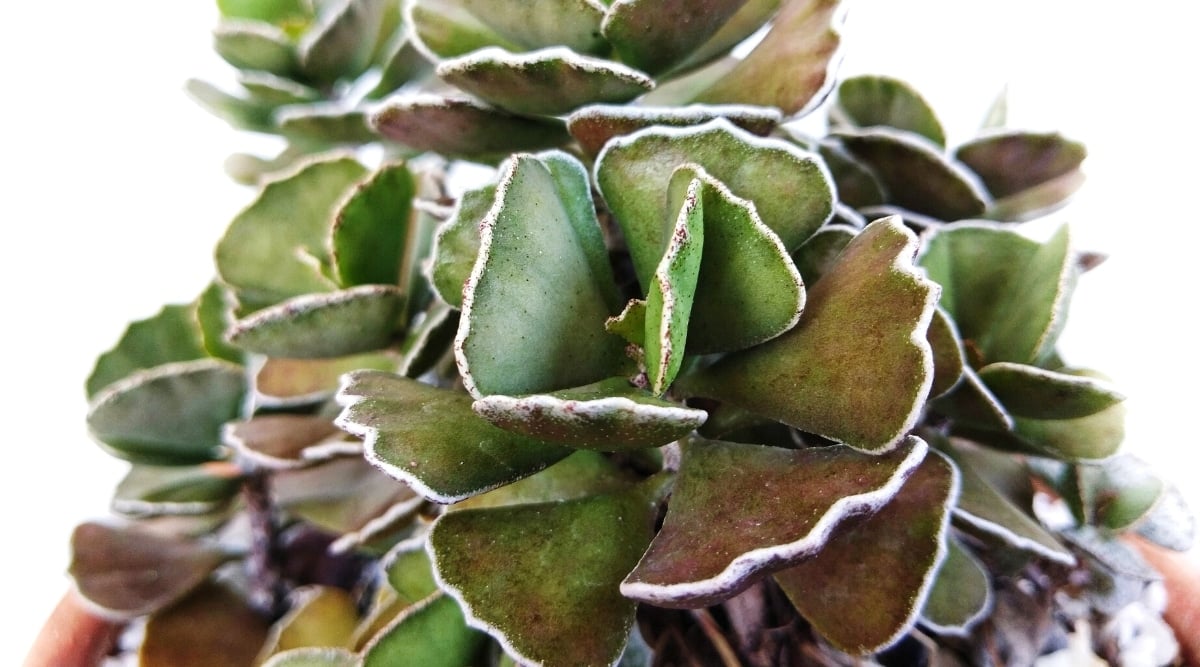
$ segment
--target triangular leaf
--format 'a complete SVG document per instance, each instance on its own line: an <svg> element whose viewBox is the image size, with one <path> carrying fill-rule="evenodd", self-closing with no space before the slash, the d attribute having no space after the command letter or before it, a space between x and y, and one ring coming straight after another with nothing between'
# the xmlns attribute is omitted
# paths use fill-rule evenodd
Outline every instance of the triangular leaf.
<svg viewBox="0 0 1200 667"><path fill-rule="evenodd" d="M401 325L399 321L405 301L398 288L387 285L364 285L338 291L294 297L259 311L235 323L228 333L228 341L243 349L268 356L298 359L325 359L352 355L388 347Z"/></svg>

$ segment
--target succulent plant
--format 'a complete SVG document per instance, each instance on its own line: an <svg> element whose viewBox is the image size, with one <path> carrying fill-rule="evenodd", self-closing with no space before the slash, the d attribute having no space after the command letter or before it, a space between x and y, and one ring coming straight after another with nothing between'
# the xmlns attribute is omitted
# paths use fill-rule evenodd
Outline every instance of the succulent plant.
<svg viewBox="0 0 1200 667"><path fill-rule="evenodd" d="M834 81L841 7L831 0L480 2L476 0L222 0L215 49L239 71L239 96L194 82L192 93L239 128L283 135L291 146L275 159L234 158L230 171L259 190L216 245L216 280L194 301L133 324L87 379L90 430L102 447L133 464L112 501L118 519L78 527L71 570L83 595L115 617L143 619L142 664L449 665L854 664L865 655L886 665L939 656L970 664L1021 663L1053 650L1079 621L1099 622L1140 601L1156 575L1119 537L1131 531L1172 549L1187 549L1195 529L1177 491L1118 447L1123 439L1124 398L1097 372L1067 365L1056 347L1076 280L1101 258L1074 248L1065 225L1038 239L1020 224L1062 205L1082 181L1083 146L1063 136L993 127L952 148L930 106L907 84L881 75ZM454 175L464 161L495 166L488 182L462 183ZM830 121L825 136L810 136L794 121L819 109Z"/></svg>

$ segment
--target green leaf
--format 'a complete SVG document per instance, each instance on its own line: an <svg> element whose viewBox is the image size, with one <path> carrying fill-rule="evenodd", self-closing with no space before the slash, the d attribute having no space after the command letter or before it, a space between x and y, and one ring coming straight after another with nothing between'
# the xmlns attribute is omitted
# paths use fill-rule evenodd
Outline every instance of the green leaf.
<svg viewBox="0 0 1200 667"><path fill-rule="evenodd" d="M806 286L810 287L834 267L840 254L858 233L858 230L843 224L831 224L821 228L792 253L791 257Z"/></svg>
<svg viewBox="0 0 1200 667"><path fill-rule="evenodd" d="M226 342L225 333L233 323L233 296L228 289L214 280L198 298L195 305L195 316L198 321L202 344L208 356L238 364L242 363L243 353Z"/></svg>
<svg viewBox="0 0 1200 667"><path fill-rule="evenodd" d="M130 619L157 611L182 598L206 580L211 572L228 558L214 545L185 538L165 536L133 525L118 527L88 521L76 527L71 538L72 555L69 570L80 593L110 616L123 619Z"/></svg>
<svg viewBox="0 0 1200 667"><path fill-rule="evenodd" d="M1094 464L1079 464L1077 472L1079 490L1086 504L1087 514L1096 525L1116 531L1124 530L1136 524L1149 514L1166 491L1167 484L1155 474L1149 464L1130 454L1119 454Z"/></svg>
<svg viewBox="0 0 1200 667"><path fill-rule="evenodd" d="M438 301L430 305L419 324L410 330L401 347L402 358L396 372L408 377L417 378L433 368L439 360L443 358L450 349L460 321L459 313L446 303Z"/></svg>
<svg viewBox="0 0 1200 667"><path fill-rule="evenodd" d="M208 356L203 344L194 308L182 305L167 305L150 318L133 322L128 326L116 345L98 358L86 384L87 393L89 400L107 386L136 372L166 363L198 360Z"/></svg>
<svg viewBox="0 0 1200 667"><path fill-rule="evenodd" d="M418 538L404 541L396 545L381 561L381 565L386 575L388 583L401 599L409 604L417 604L437 591L438 587L433 574L432 565L425 548L426 540L424 536Z"/></svg>
<svg viewBox="0 0 1200 667"><path fill-rule="evenodd" d="M287 33L277 26L267 22L248 20L222 20L213 31L213 48L218 55L235 68L284 76L293 73L297 65L297 53Z"/></svg>
<svg viewBox="0 0 1200 667"><path fill-rule="evenodd" d="M519 436L491 425L471 411L471 397L462 393L434 388L400 376L374 371L358 371L347 374L337 399L345 408L335 422L342 428L365 439L364 447L367 459L390 475L407 483L424 496L439 503L451 503L528 476L567 456L571 449Z"/></svg>
<svg viewBox="0 0 1200 667"><path fill-rule="evenodd" d="M563 153L549 153L542 156L516 155L503 170L493 206L480 224L480 255L465 287L461 322L454 348L465 388L477 398L490 394L520 395L582 385L619 374L625 365L622 341L604 330L605 321L621 305L583 166Z"/></svg>
<svg viewBox="0 0 1200 667"><path fill-rule="evenodd" d="M310 585L294 589L290 594L288 612L272 625L259 655L260 662L275 654L304 647L351 648L350 639L357 625L358 617L355 601L349 593L337 587Z"/></svg>
<svg viewBox="0 0 1200 667"><path fill-rule="evenodd" d="M944 221L951 221L981 216L990 201L974 174L945 157L940 148L920 135L880 127L864 130L839 132L834 135L851 154L869 168L885 191L889 203Z"/></svg>
<svg viewBox="0 0 1200 667"><path fill-rule="evenodd" d="M837 103L830 115L839 122L857 128L884 126L919 134L939 146L945 146L946 140L945 133L936 115L919 93L907 83L890 77L862 75L844 79L838 87Z"/></svg>
<svg viewBox="0 0 1200 667"><path fill-rule="evenodd" d="M107 387L95 396L90 405L87 420L92 436L114 455L134 462L155 465L180 465L206 462L219 457L222 425L240 415L245 387L244 375L240 367L213 359L171 363L137 372Z"/></svg>
<svg viewBox="0 0 1200 667"><path fill-rule="evenodd" d="M121 514L141 516L196 514L204 514L214 511L231 499L240 489L241 471L236 466L226 463L214 463L198 466L173 466L169 467L134 465L117 486L112 501L112 510Z"/></svg>
<svg viewBox="0 0 1200 667"><path fill-rule="evenodd" d="M920 624L932 629L938 634L966 637L972 627L991 613L993 603L991 586L988 574L982 563L951 535L948 540L949 550L937 573L932 587L921 611Z"/></svg>
<svg viewBox="0 0 1200 667"><path fill-rule="evenodd" d="M209 583L178 603L152 616L147 622L138 655L140 665L170 665L174 667L207 667L211 665L248 665L253 663L266 637L268 624L258 613L249 608L243 599L224 585Z"/></svg>
<svg viewBox="0 0 1200 667"><path fill-rule="evenodd" d="M552 503L529 504L446 513L435 522L429 537L429 547L441 586L461 604L470 624L486 631L521 663L586 664L616 664L634 624L635 602L622 595L618 583L637 562L651 538L657 505L657 494L641 488L620 494L595 496Z"/></svg>
<svg viewBox="0 0 1200 667"><path fill-rule="evenodd" d="M399 322L405 299L397 287L387 285L363 285L339 291L294 297L259 311L235 323L228 333L228 341L245 350L273 357L296 358L325 358L342 357L387 347L403 324Z"/></svg>
<svg viewBox="0 0 1200 667"><path fill-rule="evenodd" d="M742 43L763 27L777 12L784 0L747 0L741 3L741 8L736 12L706 41L692 52L674 68L672 74L692 70L728 55L733 48Z"/></svg>
<svg viewBox="0 0 1200 667"><path fill-rule="evenodd" d="M433 248L429 273L431 281L442 300L457 308L462 308L462 290L478 256L479 246L479 226L495 201L496 185L487 185L482 187L467 190L456 203L451 215L438 229Z"/></svg>
<svg viewBox="0 0 1200 667"><path fill-rule="evenodd" d="M1012 196L1078 171L1087 155L1086 148L1080 143L1069 140L1056 133L1039 133L1008 131L992 133L964 144L955 151L955 157L978 175L994 198L998 199Z"/></svg>
<svg viewBox="0 0 1200 667"><path fill-rule="evenodd" d="M644 359L650 390L655 395L662 395L674 380L682 365L704 249L705 223L705 183L694 168L681 167L673 177L668 193L669 208L675 211L665 250L647 289L643 319L646 328L643 337Z"/></svg>
<svg viewBox="0 0 1200 667"><path fill-rule="evenodd" d="M1181 492L1173 485L1168 485L1148 514L1143 517L1133 528L1138 535L1160 546L1180 552L1190 551L1196 542L1197 522Z"/></svg>
<svg viewBox="0 0 1200 667"><path fill-rule="evenodd" d="M944 310L937 308L931 321L927 334L927 339L933 352L934 378L930 393L931 398L941 397L957 386L962 379L966 362L964 349L956 327Z"/></svg>
<svg viewBox="0 0 1200 667"><path fill-rule="evenodd" d="M605 11L605 5L593 0L549 0L533 4L519 0L422 0L408 4L409 22L424 49L442 58L457 57L478 49L493 46L516 52L561 45L580 53L602 53L607 45L600 35L600 24Z"/></svg>
<svg viewBox="0 0 1200 667"><path fill-rule="evenodd" d="M835 182L839 201L855 208L864 208L886 204L887 198L882 185L874 173L836 141L823 141L818 146L818 151L826 163Z"/></svg>
<svg viewBox="0 0 1200 667"><path fill-rule="evenodd" d="M375 637L363 650L363 667L395 667L400 666L457 667L476 664L477 657L485 644L486 635L467 627L458 604L450 597L438 592L401 613L394 622Z"/></svg>
<svg viewBox="0 0 1200 667"><path fill-rule="evenodd" d="M216 264L222 281L234 289L244 312L250 312L294 296L331 290L335 285L323 274L327 241L334 214L350 188L367 174L366 169L356 161L347 157L325 157L306 162L296 170L265 185L257 199L234 219L216 247Z"/></svg>
<svg viewBox="0 0 1200 667"><path fill-rule="evenodd" d="M588 156L596 156L608 141L618 136L623 136L648 127L657 126L685 127L703 124L717 118L725 118L733 124L757 136L768 136L781 120L781 116L777 109L742 105L691 105L680 107L669 106L659 107L597 104L578 109L567 118L567 128Z"/></svg>
<svg viewBox="0 0 1200 667"><path fill-rule="evenodd" d="M309 647L294 649L276 654L270 657L261 667L361 667L362 663L359 656L345 649L324 647L320 648Z"/></svg>
<svg viewBox="0 0 1200 667"><path fill-rule="evenodd" d="M472 100L447 98L422 94L391 97L370 118L371 126L385 137L419 151L431 151L450 156L459 156L486 161L496 161L516 151L543 149L566 144L571 139L560 120L549 118L525 118L494 109Z"/></svg>
<svg viewBox="0 0 1200 667"><path fill-rule="evenodd" d="M551 47L527 53L514 54L498 47L488 47L442 63L436 69L437 76L448 83L498 107L515 113L534 115L558 115L567 113L583 105L604 102L625 102L653 89L655 82L643 73L615 62L581 55L562 47Z"/></svg>
<svg viewBox="0 0 1200 667"><path fill-rule="evenodd" d="M605 328L609 333L620 336L628 342L635 350L637 356L642 358L642 364L644 367L644 353L641 349L645 347L646 331L646 301L639 299L631 299L619 314L608 319L605 324ZM627 347L627 355L631 349Z"/></svg>
<svg viewBox="0 0 1200 667"><path fill-rule="evenodd" d="M1062 327L1078 271L1070 248L1068 228L1063 225L1047 242L1041 243L1028 239L1010 228L994 224L971 222L946 226L928 234L920 261L931 279L944 286L941 305L954 320L967 347L977 349L984 363L1007 361L1022 364L1040 365L1051 354Z"/></svg>
<svg viewBox="0 0 1200 667"><path fill-rule="evenodd" d="M396 34L388 49L382 65L378 84L365 96L372 100L382 99L409 83L422 79L432 70L432 64L415 45L408 30L401 28Z"/></svg>
<svg viewBox="0 0 1200 667"><path fill-rule="evenodd" d="M610 42L622 61L652 74L663 72L684 60L695 50L716 34L724 24L745 4L745 0L705 0L701 2L688 2L684 0L628 0L612 4L604 18L602 29L604 37Z"/></svg>
<svg viewBox="0 0 1200 667"><path fill-rule="evenodd" d="M1067 461L1085 461L1103 459L1115 453L1124 439L1126 408L1122 402L1099 412L1082 418L1053 420L1014 417L1012 432L994 431L984 431L967 427L959 429L963 436L1004 450L1026 453Z"/></svg>
<svg viewBox="0 0 1200 667"><path fill-rule="evenodd" d="M351 448L357 449L356 443L347 442L342 434L327 417L309 415L283 414L266 414L253 417L249 420L226 423L222 440L241 456L266 469L277 469L296 468L340 454L355 453Z"/></svg>
<svg viewBox="0 0 1200 667"><path fill-rule="evenodd" d="M707 415L703 410L691 409L676 403L657 398L651 393L633 386L627 379L618 377L576 388L539 395L521 396L489 395L473 402L474 411L489 422L508 431L540 440L568 444L573 447L603 451L620 451L662 446L683 437L703 424Z"/></svg>
<svg viewBox="0 0 1200 667"><path fill-rule="evenodd" d="M272 120L278 128L278 133L291 140L299 142L309 141L326 146L341 144L361 144L370 143L378 139L378 135L368 126L368 113L362 109L346 108L336 104L325 102L318 102L310 104L295 104L277 108L272 114Z"/></svg>
<svg viewBox="0 0 1200 667"><path fill-rule="evenodd" d="M843 251L836 265L808 293L807 305L798 325L780 336L757 347L727 355L710 366L680 378L676 384L683 394L714 398L865 451L883 452L897 445L917 422L933 380L932 352L925 337L937 300L939 288L910 263L918 241L896 218L886 218L870 224Z"/></svg>
<svg viewBox="0 0 1200 667"><path fill-rule="evenodd" d="M926 454L926 444L912 437L903 446L881 456L864 454L844 446L793 450L764 446L694 439L684 446L682 462L664 523L643 558L620 586L622 594L657 606L699 608L729 598L763 576L820 552L837 524L858 513L875 510L891 499Z"/></svg>
<svg viewBox="0 0 1200 667"><path fill-rule="evenodd" d="M367 180L358 184L353 192L340 207L335 217L331 235L331 243L334 274L343 287L371 284L398 284L416 186L412 174L404 163L393 163L381 167Z"/></svg>
<svg viewBox="0 0 1200 667"><path fill-rule="evenodd" d="M207 82L196 79L189 79L185 85L185 91L203 108L230 125L233 129L268 133L274 131L270 107L228 93Z"/></svg>
<svg viewBox="0 0 1200 667"><path fill-rule="evenodd" d="M634 475L620 468L601 453L581 449L542 471L513 483L467 499L453 505L451 511L474 508L478 509L511 505L569 500L594 495L614 493L628 489L636 479Z"/></svg>
<svg viewBox="0 0 1200 667"><path fill-rule="evenodd" d="M841 40L835 25L840 22L838 0L787 0L775 18L770 30L751 52L727 74L697 97L696 102L749 104L778 107L787 115L802 115L821 101L832 84L831 70Z"/></svg>
<svg viewBox="0 0 1200 667"><path fill-rule="evenodd" d="M305 23L312 18L312 3L306 0L217 0L217 5L222 15L230 18L249 19L262 21L279 26L285 26Z"/></svg>
<svg viewBox="0 0 1200 667"><path fill-rule="evenodd" d="M935 576L946 556L950 511L958 494L958 477L948 460L935 453L925 458L891 500L867 518L844 524L812 558L773 575L800 614L829 642L846 653L861 655L876 652L893 644L912 629L933 585Z"/></svg>
<svg viewBox="0 0 1200 667"><path fill-rule="evenodd" d="M318 23L304 35L299 45L300 67L307 77L323 82L331 82L341 79L353 79L365 71L370 64L379 36L380 26L387 0L344 0L332 6L332 11L323 12Z"/></svg>
<svg viewBox="0 0 1200 667"><path fill-rule="evenodd" d="M968 365L961 366L961 380L946 393L936 396L930 406L937 412L954 419L959 425L977 428L1007 431L1013 428L1013 419L1002 404L987 388L974 370Z"/></svg>
<svg viewBox="0 0 1200 667"><path fill-rule="evenodd" d="M666 247L669 228L664 221L672 220L676 211L666 211L666 193L675 169L684 164L699 165L738 197L753 202L762 220L782 241L787 250L796 248L832 216L834 197L830 180L821 160L785 141L757 137L732 125L729 121L719 118L701 125L683 128L651 127L608 142L596 161L596 183L626 236L640 284L647 287Z"/></svg>
<svg viewBox="0 0 1200 667"><path fill-rule="evenodd" d="M1093 377L1046 370L1028 365L999 361L979 369L979 378L1013 416L1040 419L1069 419L1083 417L1099 412L1123 401L1124 397L1106 382Z"/></svg>
<svg viewBox="0 0 1200 667"><path fill-rule="evenodd" d="M273 107L296 104L306 104L314 102L320 99L319 91L286 78L262 71L247 71L238 73L238 81L245 90L249 92L252 99L261 104Z"/></svg>
<svg viewBox="0 0 1200 667"><path fill-rule="evenodd" d="M401 361L392 352L382 352L331 359L305 359L267 358L255 373L254 384L258 400L266 406L285 407L312 404L329 398L337 391L341 375L354 370L371 369L382 371L396 371Z"/></svg>

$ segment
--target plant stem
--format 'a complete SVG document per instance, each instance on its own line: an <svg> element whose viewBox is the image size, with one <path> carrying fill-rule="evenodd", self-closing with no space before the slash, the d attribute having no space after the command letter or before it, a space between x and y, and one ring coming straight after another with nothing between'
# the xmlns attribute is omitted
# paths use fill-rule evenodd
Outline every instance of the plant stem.
<svg viewBox="0 0 1200 667"><path fill-rule="evenodd" d="M280 556L277 544L278 527L276 523L270 498L269 477L263 471L255 471L245 477L242 486L242 493L250 520L251 532L251 549L247 561L247 573L249 581L248 599L252 608L270 619L276 618L283 612L283 583L279 573Z"/></svg>

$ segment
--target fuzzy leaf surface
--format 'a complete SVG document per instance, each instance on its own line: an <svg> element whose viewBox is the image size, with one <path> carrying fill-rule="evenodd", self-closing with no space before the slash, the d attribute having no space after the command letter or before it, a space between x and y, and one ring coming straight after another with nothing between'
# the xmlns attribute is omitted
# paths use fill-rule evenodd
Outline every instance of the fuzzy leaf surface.
<svg viewBox="0 0 1200 667"><path fill-rule="evenodd" d="M349 432L364 438L367 459L390 475L408 483L424 496L441 503L450 503L526 477L564 458L572 451L568 448L517 435L492 425L472 412L470 397L459 392L437 389L400 376L374 371L348 373L337 398L345 408L335 423Z"/></svg>
<svg viewBox="0 0 1200 667"><path fill-rule="evenodd" d="M938 569L935 579L921 612L920 623L942 634L965 636L972 627L990 613L993 601L990 580L983 564L962 545L959 540L950 535L947 543L949 548L946 558Z"/></svg>
<svg viewBox="0 0 1200 667"><path fill-rule="evenodd" d="M553 47L526 53L515 54L497 47L489 47L440 64L436 70L438 77L450 84L498 107L515 113L535 115L563 115L583 105L606 102L626 102L654 88L654 81L643 73L615 62L580 55L562 47Z"/></svg>
<svg viewBox="0 0 1200 667"><path fill-rule="evenodd" d="M1080 143L1067 139L1056 133L1036 133L1007 131L987 135L964 144L955 151L955 158L965 164L979 176L994 198L1002 198L1011 196L1062 177L1079 169L1087 155L1086 148Z"/></svg>
<svg viewBox="0 0 1200 667"><path fill-rule="evenodd" d="M581 449L542 471L513 483L467 499L455 504L451 511L473 508L484 508L568 500L594 495L615 493L629 488L635 479L628 472L623 471L601 453Z"/></svg>
<svg viewBox="0 0 1200 667"><path fill-rule="evenodd" d="M823 637L842 650L857 655L875 652L893 644L913 627L933 585L934 577L946 557L950 511L958 492L958 476L948 461L937 453L927 456L890 501L867 518L842 525L814 557L773 575L792 603Z"/></svg>
<svg viewBox="0 0 1200 667"><path fill-rule="evenodd" d="M467 626L458 603L449 596L438 592L401 613L393 623L369 643L363 652L363 667L392 667L398 665L417 665L433 667L458 667L477 663L478 654L484 646L486 635Z"/></svg>
<svg viewBox="0 0 1200 667"><path fill-rule="evenodd" d="M554 0L531 3L520 0L420 0L410 3L409 15L411 24L425 49L441 58L451 58L487 47L499 47L516 52L561 45L580 53L602 53L607 45L599 32L605 9L604 4L595 0Z"/></svg>
<svg viewBox="0 0 1200 667"><path fill-rule="evenodd" d="M682 0L619 0L611 4L602 26L604 36L613 46L622 61L652 74L663 72L682 61L717 33L724 23L746 4L746 0L704 0L697 2Z"/></svg>
<svg viewBox="0 0 1200 667"><path fill-rule="evenodd" d="M897 445L914 425L929 392L934 372L931 348L925 337L938 297L938 285L927 280L910 262L918 241L895 217L873 222L846 247L835 266L808 293L807 303L799 324L782 335L759 346L725 356L712 365L678 380L681 392L729 402L800 429L827 437L865 451L885 451Z"/></svg>
<svg viewBox="0 0 1200 667"><path fill-rule="evenodd" d="M296 51L285 31L269 23L244 19L221 21L213 32L213 49L221 58L234 67L243 70L266 72L284 77L294 72L298 59Z"/></svg>
<svg viewBox="0 0 1200 667"><path fill-rule="evenodd" d="M494 161L507 156L514 151L543 149L565 144L571 139L560 120L549 118L525 118L494 109L472 100L448 98L426 95L396 96L384 103L370 118L371 126L383 136L419 151L428 151L486 161Z"/></svg>
<svg viewBox="0 0 1200 667"><path fill-rule="evenodd" d="M1013 426L1013 418L995 396L983 383L976 372L968 365L962 365L960 381L946 393L937 396L930 404L935 411L952 418L961 425L976 428L1000 430L1010 430Z"/></svg>
<svg viewBox="0 0 1200 667"><path fill-rule="evenodd" d="M367 174L366 169L352 158L322 158L308 163L294 172L267 184L254 202L238 214L218 243L216 251L216 265L223 282L234 288L244 312L256 310L294 296L331 290L334 286L313 263L311 258L325 259L327 239L337 207L348 190Z"/></svg>
<svg viewBox="0 0 1200 667"><path fill-rule="evenodd" d="M615 137L627 135L644 128L655 126L683 127L703 124L717 118L725 118L734 125L757 136L767 136L783 119L777 109L742 105L691 105L680 107L657 107L597 104L580 108L567 118L567 129L589 156L596 156L607 142Z"/></svg>
<svg viewBox="0 0 1200 667"><path fill-rule="evenodd" d="M619 659L633 625L636 603L622 595L618 584L635 564L651 538L657 501L644 487L620 494L593 496L573 500L451 512L438 519L429 535L429 548L441 586L461 602L470 624L485 630L521 662L584 665L612 665Z"/></svg>
<svg viewBox="0 0 1200 667"><path fill-rule="evenodd" d="M640 284L647 287L666 247L669 228L664 221L673 220L675 211L666 211L666 193L675 170L685 164L698 165L738 197L753 202L758 215L790 251L801 244L832 216L834 197L831 182L820 160L785 141L757 137L720 118L697 126L681 128L652 127L610 141L598 157L595 169L597 184L626 237Z"/></svg>
<svg viewBox="0 0 1200 667"><path fill-rule="evenodd" d="M222 424L239 416L245 391L244 373L240 367L213 359L167 364L138 372L107 387L95 396L89 408L87 422L93 437L108 447L113 455L138 463L157 465L180 465L206 462L218 458Z"/></svg>
<svg viewBox="0 0 1200 667"><path fill-rule="evenodd" d="M754 49L727 74L701 93L694 101L706 103L733 103L778 107L788 116L801 114L822 100L832 85L831 68L840 44L840 36L836 28L839 0L786 0L773 22L770 30Z"/></svg>
<svg viewBox="0 0 1200 667"><path fill-rule="evenodd" d="M658 398L650 392L633 386L622 376L579 387L546 394L522 396L489 395L475 401L472 406L475 412L493 424L508 431L539 440L567 444L576 448L604 451L620 451L662 446L683 437L704 423L707 415L703 410L687 408L677 403Z"/></svg>
<svg viewBox="0 0 1200 667"><path fill-rule="evenodd" d="M488 213L495 199L496 186L489 185L466 191L456 204L451 216L438 228L430 268L431 282L443 300L456 308L461 308L463 287L470 275L479 251L479 225Z"/></svg>
<svg viewBox="0 0 1200 667"><path fill-rule="evenodd" d="M937 308L927 333L927 339L933 352L934 378L930 393L931 398L942 396L955 387L962 379L966 362L964 349L956 327L944 310Z"/></svg>
<svg viewBox="0 0 1200 667"><path fill-rule="evenodd" d="M831 113L838 119L854 127L863 128L877 126L885 126L921 135L938 146L944 146L946 142L945 133L936 115L920 94L907 83L890 77L863 75L845 79L838 85L837 106Z"/></svg>
<svg viewBox="0 0 1200 667"><path fill-rule="evenodd" d="M732 596L764 576L823 550L835 527L849 516L878 508L890 500L927 453L926 443L914 438L898 449L879 456L860 453L846 446L793 450L759 445L697 440L684 445L683 459L664 523L643 558L620 586L626 596L659 606L694 608L706 606Z"/></svg>
<svg viewBox="0 0 1200 667"><path fill-rule="evenodd" d="M1032 366L1007 362L999 362L979 368L979 377L1013 417L1027 417L1037 419L1073 419L1097 413L1122 401L1124 397L1105 381L1089 376L1050 371Z"/></svg>
<svg viewBox="0 0 1200 667"><path fill-rule="evenodd" d="M144 638L138 652L139 665L170 665L174 667L207 667L211 665L252 665L267 635L267 622L247 606L241 597L223 585L211 583L204 586L176 604L150 617L145 627Z"/></svg>
<svg viewBox="0 0 1200 667"><path fill-rule="evenodd" d="M456 360L465 386L477 399L490 394L520 395L578 386L619 374L625 365L622 340L605 332L604 323L621 306L583 165L564 153L552 152L538 156L517 154L503 171L492 207L480 225L480 254L465 287L461 323L455 343Z"/></svg>
<svg viewBox="0 0 1200 667"><path fill-rule="evenodd" d="M762 28L778 11L784 0L746 0L736 12L706 41L694 50L672 70L672 75L697 69L715 60L728 56L730 51Z"/></svg>
<svg viewBox="0 0 1200 667"><path fill-rule="evenodd" d="M369 179L357 185L355 190L337 212L331 234L332 257L335 274L343 287L371 284L398 284L416 186L412 174L402 162L383 166Z"/></svg>
<svg viewBox="0 0 1200 667"><path fill-rule="evenodd" d="M235 323L228 335L229 341L242 349L267 356L297 359L324 359L347 356L384 348L388 346L400 325L399 320L405 303L404 296L397 287L386 285L364 285L338 291L294 297L259 311Z"/></svg>
<svg viewBox="0 0 1200 667"><path fill-rule="evenodd" d="M858 230L842 224L831 224L823 227L815 233L790 255L806 286L810 287L835 266L838 258L842 252L857 234Z"/></svg>
<svg viewBox="0 0 1200 667"><path fill-rule="evenodd" d="M153 317L133 322L127 327L116 345L98 358L86 384L88 398L92 398L103 388L136 372L167 363L197 360L208 357L193 307L181 305L166 305Z"/></svg>

